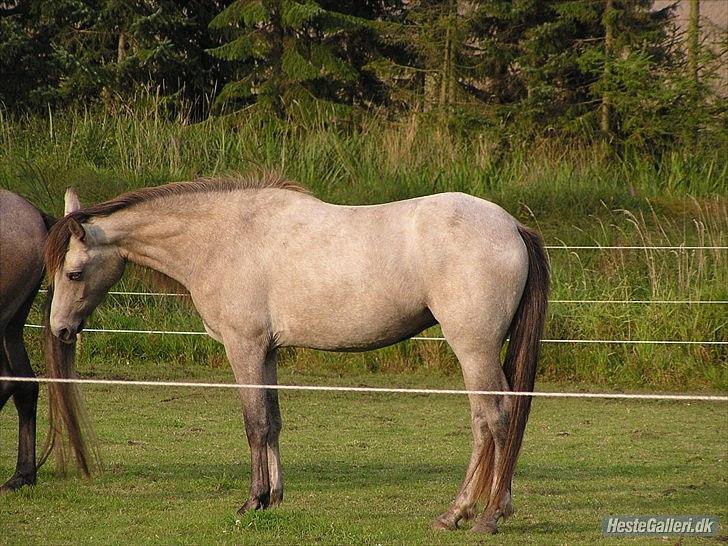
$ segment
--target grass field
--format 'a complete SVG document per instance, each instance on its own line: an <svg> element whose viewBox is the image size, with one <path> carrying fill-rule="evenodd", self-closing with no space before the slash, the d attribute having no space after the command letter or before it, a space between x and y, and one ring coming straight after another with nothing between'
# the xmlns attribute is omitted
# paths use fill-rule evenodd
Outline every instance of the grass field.
<svg viewBox="0 0 728 546"><path fill-rule="evenodd" d="M430 531L431 521L448 505L462 478L470 447L469 414L464 397L437 395L374 395L286 392L281 395L284 424L282 451L287 488L284 504L275 510L235 517L247 491L249 462L235 391L157 388L89 387L85 390L101 443L105 472L89 481L77 478L59 479L44 467L35 488L0 497L2 544L168 543L193 544L576 544L599 543L674 544L676 539L602 539L599 522L606 514L707 514L721 516L725 541L728 516L728 477L726 471L728 424L725 404L536 399L514 483L515 515L495 537L480 537L463 530L451 533ZM435 374L361 374L348 377L303 375L284 370L282 382L443 387L460 385L456 379ZM0 413L0 475L10 475L14 453L14 411ZM196 380L231 381L230 372L198 369L187 375ZM135 377L153 363L135 361L126 377ZM715 543L715 539L686 539L683 544ZM542 384L540 389L557 389L555 384Z"/></svg>
<svg viewBox="0 0 728 546"><path fill-rule="evenodd" d="M0 497L0 543L176 543L551 544L622 543L600 537L601 518L607 514L713 514L728 524L728 411L725 404L616 401L536 400L514 486L516 517L495 537L477 537L467 532L434 533L430 521L445 509L459 487L470 450L468 408L463 397L285 393L281 396L285 423L282 446L288 493L283 507L235 518L247 490L248 454L235 392L146 388L90 387L85 390L102 446L106 472L92 480L60 479L44 468L36 488ZM657 158L627 155L616 159L599 148L551 142L510 146L471 135L452 134L414 118L396 123L373 122L360 128L249 123L239 118L216 118L194 125L163 120L153 109L114 115L84 112L15 120L0 117L0 185L23 195L50 213L61 214L64 188L75 185L86 203L98 202L132 188L223 173L276 169L308 186L317 197L337 203L368 204L445 191L464 191L497 202L525 223L540 229L549 245L728 245L728 163L719 150L676 151ZM554 299L633 300L728 300L728 252L721 250L550 250ZM546 344L543 348L537 388L555 390L649 390L728 392L728 349L724 346L592 345ZM302 350L280 351L282 383L461 387L456 360L444 342L409 342L369 353L343 355ZM728 319L725 305L551 303L546 338L724 341ZM232 381L221 345L205 337L88 333L80 344L78 370L83 377ZM91 317L88 328L202 330L199 317L177 298L110 296ZM15 415L10 405L0 415L0 474L10 475L15 455ZM128 274L116 289L154 290L140 279ZM41 362L37 331L27 334L32 362ZM628 543L675 543L675 539L629 540ZM37 306L29 322L41 322ZM685 543L716 543L688 538Z"/></svg>
<svg viewBox="0 0 728 546"><path fill-rule="evenodd" d="M21 194L49 212L60 215L65 187L75 185L86 203L98 202L131 188L222 173L277 169L310 187L316 196L336 203L367 204L445 191L465 191L497 202L526 224L538 228L550 244L655 245L728 245L727 162L719 150L675 151L656 158L632 154L618 159L600 148L553 142L506 146L485 136L454 134L414 117L393 124L374 120L357 129L322 124L305 127L236 118L214 118L198 124L164 120L153 107L132 112L51 114L46 118L0 119L0 185ZM728 252L719 250L572 251L551 250L553 299L638 300L728 300ZM585 346L546 345L539 372L542 380L583 382L613 388L728 389L728 349L718 346L636 346L614 344ZM724 305L659 305L553 304L550 309L546 338L724 341L727 319ZM163 366L182 362L226 366L221 348L205 338L87 335L81 358L83 366L107 361L121 367L128 358L146 358ZM344 357L304 351L286 354L284 364L310 371L323 367L364 371L458 370L453 356L443 344L410 343L369 354ZM182 304L150 298L111 297L90 320L89 328L200 330L199 318ZM151 289L130 276L118 288Z"/></svg>

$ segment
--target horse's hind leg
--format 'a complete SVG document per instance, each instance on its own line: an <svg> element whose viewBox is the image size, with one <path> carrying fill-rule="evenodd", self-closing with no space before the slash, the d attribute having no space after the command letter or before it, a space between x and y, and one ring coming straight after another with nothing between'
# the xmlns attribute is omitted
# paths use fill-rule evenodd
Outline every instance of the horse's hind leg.
<svg viewBox="0 0 728 546"><path fill-rule="evenodd" d="M435 520L434 527L442 529L455 529L462 518L469 519L475 515L476 504L481 497L488 502L495 479L494 471L498 468L507 437L509 400L505 397L488 395L469 395L471 411L471 424L474 440L472 453L462 486L449 509ZM474 348L468 343L461 343L454 339L450 343L461 364L466 390L501 391L509 389L499 361L499 347L495 344L489 348ZM512 512L509 498L503 502L503 516L508 517ZM492 524L492 529L485 528L479 520L476 530L496 532L495 520Z"/></svg>
<svg viewBox="0 0 728 546"><path fill-rule="evenodd" d="M17 489L25 485L33 485L36 480L36 417L39 388L37 383L17 383L12 393L19 420L18 451L16 470L13 475L0 489L4 491ZM16 321L7 328L3 341L4 366L8 366L11 375L19 377L35 377L29 361L22 337L22 328L26 313L19 313L24 318L20 322Z"/></svg>
<svg viewBox="0 0 728 546"><path fill-rule="evenodd" d="M270 486L270 495L269 506L276 506L282 502L284 491L282 469L279 447L279 438L282 427L282 422L277 389L267 389L266 394L266 402L269 427L266 443ZM277 373L276 350L270 350L266 358L264 372L264 383L270 385L277 385Z"/></svg>

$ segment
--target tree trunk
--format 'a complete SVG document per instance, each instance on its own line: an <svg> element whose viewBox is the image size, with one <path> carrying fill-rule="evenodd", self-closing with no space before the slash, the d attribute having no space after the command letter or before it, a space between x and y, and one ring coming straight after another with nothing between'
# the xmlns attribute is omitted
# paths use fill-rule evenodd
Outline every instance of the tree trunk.
<svg viewBox="0 0 728 546"><path fill-rule="evenodd" d="M699 50L700 46L699 42L700 28L699 24L700 10L700 4L699 0L690 0L690 6L687 42L688 64L691 77L696 88L699 83Z"/></svg>
<svg viewBox="0 0 728 546"><path fill-rule="evenodd" d="M689 73L692 81L692 98L693 107L697 109L699 102L699 79L700 31L699 19L700 15L700 7L699 0L690 0L690 5L687 40L687 56ZM690 147L695 148L698 142L699 130L697 123L694 123L690 130Z"/></svg>
<svg viewBox="0 0 728 546"><path fill-rule="evenodd" d="M429 71L424 74L423 90L424 88L423 111L427 112L437 108L439 101L439 95L441 75L435 71L429 72Z"/></svg>
<svg viewBox="0 0 728 546"><path fill-rule="evenodd" d="M455 68L456 38L456 34L454 30L451 33L448 54L449 54L448 63L449 73L447 83L447 94L446 105L451 106L455 103L455 93L457 77L457 72ZM457 14L453 14L452 17L457 17ZM450 22L453 26L454 23Z"/></svg>
<svg viewBox="0 0 728 546"><path fill-rule="evenodd" d="M281 17L281 0L269 0L268 5L270 14L271 28L270 32L271 46L271 97L269 97L275 113L280 117L284 117L285 113L283 98L283 84L284 76L282 67L283 47L284 34Z"/></svg>
<svg viewBox="0 0 728 546"><path fill-rule="evenodd" d="M450 73L450 68L449 64L450 60L451 36L451 30L448 22L445 37L444 52L441 72L440 85L440 91L439 104L440 108L444 108L447 104L447 91L449 83Z"/></svg>
<svg viewBox="0 0 728 546"><path fill-rule="evenodd" d="M604 136L608 139L611 135L612 121L612 108L609 90L611 75L611 64L614 57L614 4L613 0L606 0L606 5L602 20L605 32L605 53L604 72L603 77L607 87L603 94L600 112L600 128Z"/></svg>
<svg viewBox="0 0 728 546"><path fill-rule="evenodd" d="M440 97L439 104L441 108L451 106L454 100L455 84L456 73L455 68L455 26L458 16L456 0L450 0L446 15L444 16L446 28L442 70L440 85Z"/></svg>
<svg viewBox="0 0 728 546"><path fill-rule="evenodd" d="M122 63L125 57L126 49L126 35L124 31L121 31L119 34L117 48L117 63L120 64Z"/></svg>

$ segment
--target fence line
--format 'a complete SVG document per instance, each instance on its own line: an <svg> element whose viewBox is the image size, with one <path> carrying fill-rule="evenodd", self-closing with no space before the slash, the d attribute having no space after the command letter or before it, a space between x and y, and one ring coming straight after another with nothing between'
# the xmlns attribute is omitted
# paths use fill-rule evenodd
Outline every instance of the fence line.
<svg viewBox="0 0 728 546"><path fill-rule="evenodd" d="M543 248L550 250L728 250L728 246L612 246L590 245L547 245Z"/></svg>
<svg viewBox="0 0 728 546"><path fill-rule="evenodd" d="M720 395L696 395L647 393L643 394L635 393L593 393L571 392L533 392L485 390L407 388L298 385L278 385L188 382L132 380L120 380L63 378L25 377L2 377L2 381L46 383L66 383L129 386L204 388L264 389L287 390L343 392L412 394L487 395L540 397L547 398L628 399L653 400L700 401L728 402L728 396Z"/></svg>
<svg viewBox="0 0 728 546"><path fill-rule="evenodd" d="M563 343L586 344L673 344L698 345L728 345L728 341L715 341L707 340L703 341L685 340L623 340L615 339L609 340L587 339L542 339L542 343ZM82 332L103 333L118 333L168 335L208 335L203 331L182 331L148 330L108 329L86 328ZM445 337L435 337L415 336L407 339L418 341L446 341ZM25 324L26 327L38 329L42 329L43 325L29 324Z"/></svg>
<svg viewBox="0 0 728 546"><path fill-rule="evenodd" d="M549 300L549 303L562 303L595 304L678 304L682 305L705 304L728 304L728 300L577 300L563 299L561 300L555 299L553 300Z"/></svg>
<svg viewBox="0 0 728 546"><path fill-rule="evenodd" d="M106 294L113 295L143 296L162 296L185 297L189 297L189 293L178 293L156 292L137 292L129 291L131 292L121 291L110 291ZM38 293L47 293L47 289L41 289Z"/></svg>
<svg viewBox="0 0 728 546"><path fill-rule="evenodd" d="M563 343L586 344L656 344L675 345L679 344L690 345L728 345L728 341L711 341L707 340L703 341L685 340L629 340L609 339L605 340L601 339L542 339L541 343ZM445 337L423 337L417 336L408 339L423 341L446 341Z"/></svg>

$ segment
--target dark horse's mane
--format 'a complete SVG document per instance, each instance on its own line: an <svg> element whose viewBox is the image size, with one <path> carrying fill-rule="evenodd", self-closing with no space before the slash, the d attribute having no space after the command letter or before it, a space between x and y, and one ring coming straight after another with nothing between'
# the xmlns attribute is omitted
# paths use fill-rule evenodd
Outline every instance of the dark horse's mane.
<svg viewBox="0 0 728 546"><path fill-rule="evenodd" d="M308 193L306 188L276 173L269 173L262 175L253 175L243 176L235 175L211 178L200 178L186 182L178 182L154 187L142 188L125 193L113 199L72 212L55 223L51 229L46 240L44 256L47 273L51 282L55 273L62 265L71 237L71 223L74 221L80 224L84 223L95 217L107 216L120 210L129 208L138 204L177 195L218 192L230 192L248 189L265 189L269 188Z"/></svg>

